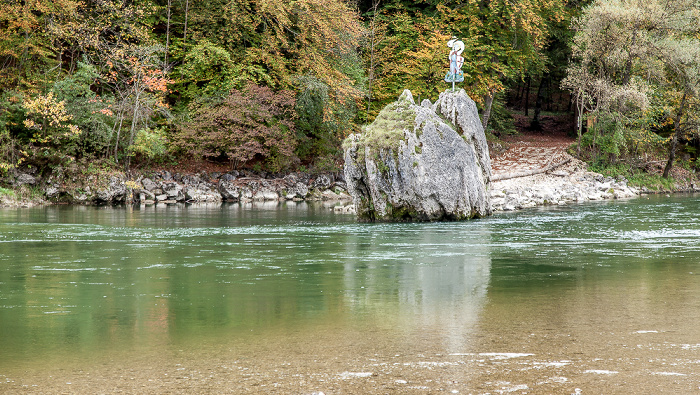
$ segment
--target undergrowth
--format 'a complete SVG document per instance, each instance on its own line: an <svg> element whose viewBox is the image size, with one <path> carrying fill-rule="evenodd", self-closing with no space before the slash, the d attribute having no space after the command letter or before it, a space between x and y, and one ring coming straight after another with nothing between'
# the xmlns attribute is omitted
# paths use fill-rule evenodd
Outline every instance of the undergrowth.
<svg viewBox="0 0 700 395"><path fill-rule="evenodd" d="M606 164L602 162L589 163L589 170L607 176L615 178L619 176L623 176L628 180L628 184L638 188L645 187L651 190L661 191L664 190L674 190L676 181L673 177L663 178L661 174L648 173L644 170L625 163L611 164Z"/></svg>

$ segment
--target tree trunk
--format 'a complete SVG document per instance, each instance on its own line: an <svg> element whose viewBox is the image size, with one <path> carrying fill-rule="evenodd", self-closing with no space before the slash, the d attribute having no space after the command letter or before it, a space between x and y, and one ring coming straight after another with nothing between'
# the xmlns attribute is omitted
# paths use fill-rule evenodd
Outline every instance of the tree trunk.
<svg viewBox="0 0 700 395"><path fill-rule="evenodd" d="M669 157L666 165L663 172L663 177L668 178L671 169L674 161L678 142L681 136L681 129L680 124L686 103L687 96L687 92L684 92L682 99L680 108L674 121L674 128L675 132L671 142L671 145L669 151Z"/></svg>
<svg viewBox="0 0 700 395"><path fill-rule="evenodd" d="M525 95L524 114L526 116L528 116L528 112L529 102L530 92L531 76L528 75Z"/></svg>
<svg viewBox="0 0 700 395"><path fill-rule="evenodd" d="M119 164L118 163L118 151L120 135L124 117L123 110L120 114L120 119L119 124L117 128L117 133L115 147L114 153L114 157L115 163Z"/></svg>
<svg viewBox="0 0 700 395"><path fill-rule="evenodd" d="M136 94L130 130L129 140L127 146L127 150L132 146L136 129L136 125L138 121L139 115L140 95L143 91L140 82L140 76L135 85ZM127 171L129 170L131 157L127 153L126 159L126 163L125 167Z"/></svg>
<svg viewBox="0 0 700 395"><path fill-rule="evenodd" d="M510 173L499 175L492 176L491 181L501 181L510 179L530 176L549 172L553 170L570 162L571 160L571 156L559 162L554 164L548 165L543 168L526 171Z"/></svg>
<svg viewBox="0 0 700 395"><path fill-rule="evenodd" d="M492 106L495 94L494 92L489 92L489 94L485 95L484 98L484 111L482 115L482 125L485 131L487 130L488 124L490 118Z"/></svg>
<svg viewBox="0 0 700 395"><path fill-rule="evenodd" d="M368 117L371 109L372 89L372 83L374 79L375 59L375 50L376 28L375 21L376 23L377 9L379 4L379 0L375 0L373 3L373 14L371 22L370 37L371 37L370 44L370 61L368 73L368 93L367 114Z"/></svg>
<svg viewBox="0 0 700 395"><path fill-rule="evenodd" d="M632 52L636 43L637 36L639 28L639 23L637 22L634 27L629 51L628 52L628 56L625 67L625 70L623 74L623 78L622 85L625 86L630 82L632 71L633 57Z"/></svg>
<svg viewBox="0 0 700 395"><path fill-rule="evenodd" d="M168 61L167 60L169 48L169 35L170 31L171 11L171 0L168 0L167 5L167 16L166 35L166 39L165 52L164 59L163 70L164 72L167 68Z"/></svg>
<svg viewBox="0 0 700 395"><path fill-rule="evenodd" d="M576 108L577 112L576 116L577 138L577 151L579 158L581 154L581 141L583 125L583 119L584 103L583 94L578 94L576 101ZM571 99L570 102L571 104Z"/></svg>
<svg viewBox="0 0 700 395"><path fill-rule="evenodd" d="M188 16L189 0L186 0L185 3L185 17L184 26L183 41L186 41L187 29Z"/></svg>
<svg viewBox="0 0 700 395"><path fill-rule="evenodd" d="M544 75L541 79L538 89L535 106L533 118L531 122L530 128L534 130L541 130L540 120L539 120L542 107L542 103L544 98L544 87L548 79L548 75Z"/></svg>
<svg viewBox="0 0 700 395"><path fill-rule="evenodd" d="M518 107L521 107L522 103L522 99L524 94L525 86L525 84L523 83L518 82L517 88L516 95L513 101L513 102L517 104Z"/></svg>

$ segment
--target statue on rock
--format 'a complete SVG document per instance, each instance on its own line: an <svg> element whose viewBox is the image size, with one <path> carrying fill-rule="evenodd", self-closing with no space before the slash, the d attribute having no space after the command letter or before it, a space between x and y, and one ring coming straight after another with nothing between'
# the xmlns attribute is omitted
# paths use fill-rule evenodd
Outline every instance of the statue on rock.
<svg viewBox="0 0 700 395"><path fill-rule="evenodd" d="M491 211L488 191L491 175L491 164L486 140L475 104L463 90L443 92L435 103L425 100L418 106L409 90L405 90L399 99L382 110L373 123L364 128L363 133L350 135L344 142L345 168L345 178L359 218L366 221L422 221L461 220L490 215Z"/></svg>
<svg viewBox="0 0 700 395"><path fill-rule="evenodd" d="M445 82L452 82L452 89L454 92L455 86L455 82L464 82L464 75L461 69L464 62L464 58L461 55L464 50L465 46L463 42L454 37L449 42L448 40L447 46L451 49L449 54L450 70L445 77Z"/></svg>

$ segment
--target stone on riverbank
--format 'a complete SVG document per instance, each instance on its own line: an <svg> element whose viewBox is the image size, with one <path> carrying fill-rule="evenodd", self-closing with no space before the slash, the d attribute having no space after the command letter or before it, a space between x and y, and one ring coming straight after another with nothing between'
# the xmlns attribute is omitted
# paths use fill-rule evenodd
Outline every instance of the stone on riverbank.
<svg viewBox="0 0 700 395"><path fill-rule="evenodd" d="M362 134L352 135L345 141L345 175L348 191L353 199L358 217L363 220L396 221L460 220L490 215L491 211L488 190L491 170L490 159L484 132L474 103L463 90L456 92L443 92L434 105L425 99L421 105L416 105L410 92L406 89L397 102L388 105Z"/></svg>

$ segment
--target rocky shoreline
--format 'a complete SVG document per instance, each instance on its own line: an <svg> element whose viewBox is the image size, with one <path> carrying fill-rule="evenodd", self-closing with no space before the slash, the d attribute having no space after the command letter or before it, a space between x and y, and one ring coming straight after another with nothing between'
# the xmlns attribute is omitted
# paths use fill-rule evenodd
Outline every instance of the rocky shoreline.
<svg viewBox="0 0 700 395"><path fill-rule="evenodd" d="M226 173L204 173L183 175L164 171L128 176L121 172L70 176L58 172L44 178L25 172L16 172L4 179L14 190L31 189L35 192L31 198L14 197L6 194L0 194L0 207L29 207L42 204L79 204L88 205L213 203L232 202L321 201L337 212L354 213L355 209L342 172L313 175L305 173L292 173L277 177L248 171L233 171ZM547 173L491 182L489 190L492 209L494 213L518 210L539 206L567 204L608 199L624 199L646 194L660 192L630 186L624 178L613 179L587 170L586 164L573 158L567 164ZM699 192L700 188L692 184L677 192ZM667 194L673 191L660 191Z"/></svg>
<svg viewBox="0 0 700 395"><path fill-rule="evenodd" d="M618 199L631 198L639 195L645 191L629 186L627 181L623 176L616 179L588 171L585 163L572 157L566 164L547 173L496 181L492 181L490 190L491 204L493 212L506 211L511 211L545 205L563 205L573 203L611 199Z"/></svg>
<svg viewBox="0 0 700 395"><path fill-rule="evenodd" d="M307 201L321 201L338 202L339 211L352 212L353 208L343 176L331 173L314 175L303 173L291 173L277 178L269 175L246 171L234 171L226 173L204 173L183 175L166 171L128 176L120 171L82 176L58 174L52 174L44 179L28 173L16 172L10 177L9 184L16 190L32 188L35 192L33 199L14 199L8 195L0 196L0 206L13 206L24 207L39 204L72 204L95 205L140 204L148 205L161 204L240 202Z"/></svg>

